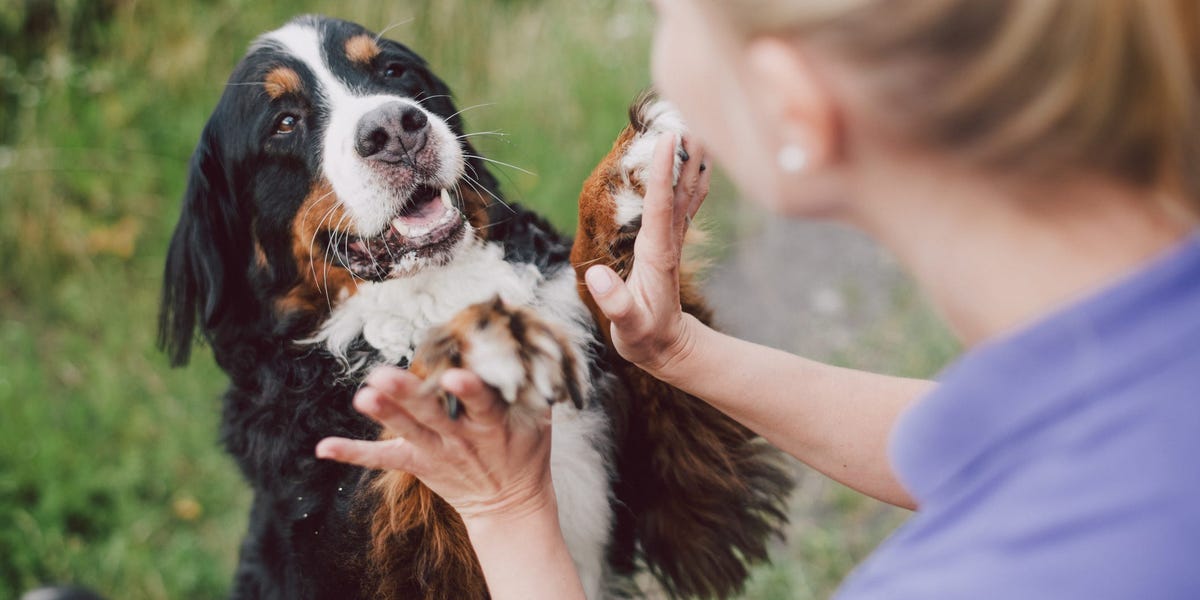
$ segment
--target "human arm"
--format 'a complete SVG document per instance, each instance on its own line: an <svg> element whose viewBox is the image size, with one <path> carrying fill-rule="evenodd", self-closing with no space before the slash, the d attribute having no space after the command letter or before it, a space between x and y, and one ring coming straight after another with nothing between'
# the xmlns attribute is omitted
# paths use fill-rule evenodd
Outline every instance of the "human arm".
<svg viewBox="0 0 1200 600"><path fill-rule="evenodd" d="M379 442L329 438L317 445L316 456L377 469L408 471L450 504L461 516L485 576L491 596L496 599L585 598L581 584L558 523L557 505L549 469L551 431L549 418L534 420L506 418L506 407L475 373L463 370L448 370L440 379L441 388L459 398L467 410L457 419L450 419L436 397L422 393L422 379L397 368L384 368L373 371L353 401L356 408L396 432L400 437Z"/></svg>
<svg viewBox="0 0 1200 600"><path fill-rule="evenodd" d="M689 154L700 159L686 163L673 190L670 173L674 140L663 140L658 146L649 177L642 215L642 227L635 242L633 267L625 283L603 265L590 268L585 277L595 302L611 321L612 342L622 356L657 377L703 399L760 434L786 452L848 486L892 504L913 508L913 501L891 471L886 450L888 436L899 414L933 385L929 382L879 375L827 365L723 335L681 312L679 297L679 263L683 236L706 191L706 180L697 174L704 155L701 149L689 147Z"/></svg>
<svg viewBox="0 0 1200 600"><path fill-rule="evenodd" d="M898 416L915 400L933 388L932 382L881 375L828 365L722 334L687 316L690 322L686 345L674 359L651 374L704 399L759 434L779 448L826 475L862 493L897 506L913 509L916 503L897 480L887 455L887 441Z"/></svg>

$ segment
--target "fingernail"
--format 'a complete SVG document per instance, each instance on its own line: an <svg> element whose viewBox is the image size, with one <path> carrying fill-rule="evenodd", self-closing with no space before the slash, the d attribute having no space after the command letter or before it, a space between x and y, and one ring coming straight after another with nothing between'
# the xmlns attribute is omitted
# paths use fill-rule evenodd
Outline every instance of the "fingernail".
<svg viewBox="0 0 1200 600"><path fill-rule="evenodd" d="M606 269L597 266L588 269L585 275L585 279L591 292L595 295L602 295L610 291L613 285L612 277Z"/></svg>
<svg viewBox="0 0 1200 600"><path fill-rule="evenodd" d="M334 452L329 448L329 444L322 442L317 445L315 453L317 458L323 458L321 459L331 458L334 456Z"/></svg>

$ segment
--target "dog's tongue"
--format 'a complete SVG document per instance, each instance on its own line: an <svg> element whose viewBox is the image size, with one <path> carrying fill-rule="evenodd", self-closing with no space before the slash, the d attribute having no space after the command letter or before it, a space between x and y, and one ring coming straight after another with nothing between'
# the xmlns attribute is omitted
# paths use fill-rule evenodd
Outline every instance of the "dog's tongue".
<svg viewBox="0 0 1200 600"><path fill-rule="evenodd" d="M393 219L392 226L397 232L406 238L416 238L428 233L436 226L445 221L448 211L452 210L452 203L449 194L445 189L434 195L424 203Z"/></svg>

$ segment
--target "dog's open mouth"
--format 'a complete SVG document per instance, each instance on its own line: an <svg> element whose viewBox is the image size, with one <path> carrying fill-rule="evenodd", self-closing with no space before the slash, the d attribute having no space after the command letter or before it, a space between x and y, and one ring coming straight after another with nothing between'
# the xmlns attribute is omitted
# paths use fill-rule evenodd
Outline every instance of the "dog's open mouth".
<svg viewBox="0 0 1200 600"><path fill-rule="evenodd" d="M341 263L356 276L371 281L378 281L392 276L399 266L403 270L404 265L422 258L430 258L444 253L456 244L464 234L464 219L448 190L423 185L416 190L385 231L373 237L339 236L334 240L333 249Z"/></svg>

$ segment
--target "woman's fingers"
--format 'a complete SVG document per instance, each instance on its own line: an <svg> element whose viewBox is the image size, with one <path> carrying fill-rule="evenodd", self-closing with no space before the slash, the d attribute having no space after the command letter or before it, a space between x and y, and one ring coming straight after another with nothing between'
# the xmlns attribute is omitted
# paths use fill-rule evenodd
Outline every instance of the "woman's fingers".
<svg viewBox="0 0 1200 600"><path fill-rule="evenodd" d="M640 327L641 309L629 288L611 268L600 264L589 268L585 273L585 280L596 304L609 320L617 331L627 333L635 331Z"/></svg>
<svg viewBox="0 0 1200 600"><path fill-rule="evenodd" d="M500 421L504 414L504 406L493 389L488 386L473 372L462 369L449 369L441 376L439 383L446 393L452 394L460 400L466 410L467 418L474 422L491 425Z"/></svg>
<svg viewBox="0 0 1200 600"><path fill-rule="evenodd" d="M688 151L694 158L694 163L688 165L685 175L681 175L680 182L676 190L676 210L682 212L685 216L686 221L690 224L691 219L695 216L708 193L711 179L711 170L707 165L706 149L698 142L692 141Z"/></svg>
<svg viewBox="0 0 1200 600"><path fill-rule="evenodd" d="M419 394L423 381L411 372L394 366L381 366L373 369L364 380L364 386L372 387L392 398L403 398Z"/></svg>
<svg viewBox="0 0 1200 600"><path fill-rule="evenodd" d="M673 224L675 220L674 209L674 190L672 184L676 146L678 140L672 136L664 136L658 140L645 185L646 192L643 202L642 223L635 242L635 256L639 259L645 258L668 270L678 261L672 258L677 252L678 243L675 239Z"/></svg>
<svg viewBox="0 0 1200 600"><path fill-rule="evenodd" d="M430 383L405 370L395 367L386 366L377 368L368 375L365 382L367 386L380 392L384 402L400 409L420 425L441 433L454 427L454 418L448 413L446 408L436 395L431 393Z"/></svg>
<svg viewBox="0 0 1200 600"><path fill-rule="evenodd" d="M685 152L689 159L682 163L678 180L673 191L673 222L676 230L681 234L685 231L693 213L689 212L694 200L701 195L701 183L703 174L707 171L700 168L705 158L703 147L697 142L690 138L684 138L682 142Z"/></svg>
<svg viewBox="0 0 1200 600"><path fill-rule="evenodd" d="M356 393L353 403L357 410L386 426L401 437L420 447L433 447L440 443L440 435L426 426L417 419L396 400L389 397L373 387L368 386L361 389ZM426 402L436 402L427 397Z"/></svg>
<svg viewBox="0 0 1200 600"><path fill-rule="evenodd" d="M331 437L320 440L315 451L318 458L354 464L371 469L382 469L411 471L414 456L413 447L403 439L394 439L382 441L373 441L355 440L337 437Z"/></svg>
<svg viewBox="0 0 1200 600"><path fill-rule="evenodd" d="M383 424L417 447L429 447L439 444L447 435L456 435L461 423L449 414L438 395L429 392L435 387L452 396L465 408L469 418L474 422L493 424L499 421L504 413L503 403L499 401L494 390L488 386L473 372L462 369L451 369L435 376L437 380L427 382L402 369L391 367L380 367L370 373L354 399L356 409Z"/></svg>
<svg viewBox="0 0 1200 600"><path fill-rule="evenodd" d="M707 168L700 172L697 187L697 193L691 198L686 211L688 216L689 223L692 218L694 218L703 202L706 198L709 191L711 179L711 168Z"/></svg>

